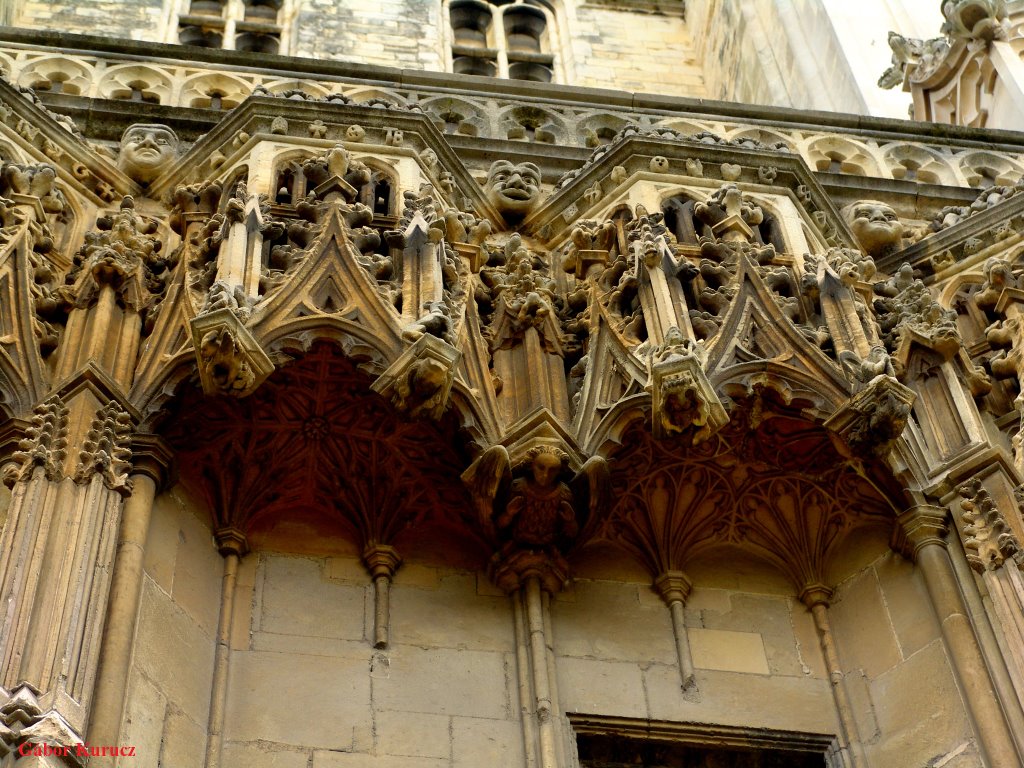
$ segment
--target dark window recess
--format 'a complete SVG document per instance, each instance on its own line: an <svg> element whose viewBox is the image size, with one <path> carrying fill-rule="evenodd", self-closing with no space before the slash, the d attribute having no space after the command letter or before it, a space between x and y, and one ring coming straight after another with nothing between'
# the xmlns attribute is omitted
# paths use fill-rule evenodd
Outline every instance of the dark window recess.
<svg viewBox="0 0 1024 768"><path fill-rule="evenodd" d="M192 0L188 14L179 18L179 43L183 45L211 48L233 47L237 50L255 53L275 54L280 52L282 30L278 22L278 14L284 0L246 0L241 16L237 19L235 12L225 9L225 0ZM233 39L225 39L225 29L229 20L235 20L235 29Z"/></svg>
<svg viewBox="0 0 1024 768"><path fill-rule="evenodd" d="M580 734L577 742L581 768L825 768L825 754L762 747L756 748L721 747L610 736L586 735Z"/></svg>

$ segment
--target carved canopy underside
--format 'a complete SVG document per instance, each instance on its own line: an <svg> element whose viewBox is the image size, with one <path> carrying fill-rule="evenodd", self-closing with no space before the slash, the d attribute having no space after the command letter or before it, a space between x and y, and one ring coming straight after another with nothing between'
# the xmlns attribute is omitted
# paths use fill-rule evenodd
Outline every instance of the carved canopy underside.
<svg viewBox="0 0 1024 768"><path fill-rule="evenodd" d="M456 452L459 441L449 418L438 424L401 418L384 398L369 389L369 380L333 345L320 343L301 359L276 371L252 396L243 399L205 398L197 388L183 393L167 426L167 437L179 452L182 479L204 495L220 526L234 526L248 533L284 519L305 521L321 534L340 533L363 549L375 543L390 544L404 529L426 522L442 525L469 505L458 476L467 462Z"/></svg>
<svg viewBox="0 0 1024 768"><path fill-rule="evenodd" d="M685 569L689 560L716 547L735 546L771 563L788 576L798 591L817 584L830 584L828 569L831 557L854 530L872 526L889 531L901 502L898 489L884 488L876 478L884 475L876 469L845 461L824 429L793 416L775 415L754 426L739 413L711 439L694 447L678 439L657 440L638 422L624 435L624 448L612 462L615 505L594 540L618 545L633 554L654 576Z"/></svg>

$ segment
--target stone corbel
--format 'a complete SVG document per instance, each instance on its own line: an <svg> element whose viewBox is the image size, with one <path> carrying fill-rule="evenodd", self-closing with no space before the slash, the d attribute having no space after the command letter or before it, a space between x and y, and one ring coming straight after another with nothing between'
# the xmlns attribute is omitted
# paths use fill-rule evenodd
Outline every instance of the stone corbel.
<svg viewBox="0 0 1024 768"><path fill-rule="evenodd" d="M242 397L251 394L274 369L274 365L267 354L234 313L226 308L195 317L191 322L193 345L196 351L200 377L204 392L209 395L221 394Z"/></svg>
<svg viewBox="0 0 1024 768"><path fill-rule="evenodd" d="M448 408L455 369L461 357L461 352L435 336L426 333L401 354L395 362L371 385L372 389L391 401L397 410L414 418L429 418L438 421Z"/></svg>
<svg viewBox="0 0 1024 768"><path fill-rule="evenodd" d="M680 353L667 355L661 360L651 359L648 364L649 374L648 390L652 398L652 427L654 436L660 440L677 434L690 433L692 445L698 445L728 423L729 416L702 368L700 348L697 344L692 344Z"/></svg>
<svg viewBox="0 0 1024 768"><path fill-rule="evenodd" d="M912 390L901 384L892 376L878 375L848 400L823 425L836 434L858 455L882 457L889 452L907 424L916 395Z"/></svg>

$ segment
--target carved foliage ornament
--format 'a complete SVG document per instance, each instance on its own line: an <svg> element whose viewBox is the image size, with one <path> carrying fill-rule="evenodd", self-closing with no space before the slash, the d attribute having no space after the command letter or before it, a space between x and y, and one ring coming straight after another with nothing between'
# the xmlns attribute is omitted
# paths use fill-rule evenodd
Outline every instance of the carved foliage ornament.
<svg viewBox="0 0 1024 768"><path fill-rule="evenodd" d="M956 489L962 499L960 503L965 549L969 563L979 573L1000 568L1006 559L1018 559L1022 556L1019 543L1007 525L1005 519L989 493L977 478L972 478ZM1015 492L1019 504L1024 496L1018 488Z"/></svg>
<svg viewBox="0 0 1024 768"><path fill-rule="evenodd" d="M54 395L35 407L26 438L19 442L19 450L12 455L15 461L21 462L21 467L16 474L4 480L10 484L16 481L30 478L35 467L41 465L48 480L59 481L63 476L63 467L67 449L68 417L68 409L59 395Z"/></svg>
<svg viewBox="0 0 1024 768"><path fill-rule="evenodd" d="M116 401L111 401L97 411L79 454L80 463L74 478L76 483L86 483L95 475L100 476L107 487L126 496L131 494L131 484L128 476L132 466L131 461L132 454L130 445L133 429L131 417Z"/></svg>

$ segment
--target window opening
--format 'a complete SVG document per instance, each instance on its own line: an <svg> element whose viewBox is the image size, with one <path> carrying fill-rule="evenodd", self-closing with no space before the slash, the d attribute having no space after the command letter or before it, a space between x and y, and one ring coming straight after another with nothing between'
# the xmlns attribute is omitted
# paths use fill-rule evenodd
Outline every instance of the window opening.
<svg viewBox="0 0 1024 768"><path fill-rule="evenodd" d="M540 8L523 0L485 2L481 0L452 0L448 8L452 32L452 60L454 73L546 82L553 81L554 59L548 40L553 39L549 16Z"/></svg>
<svg viewBox="0 0 1024 768"><path fill-rule="evenodd" d="M274 54L281 52L282 30L280 15L284 0L190 0L187 12L179 17L178 42L184 45Z"/></svg>

